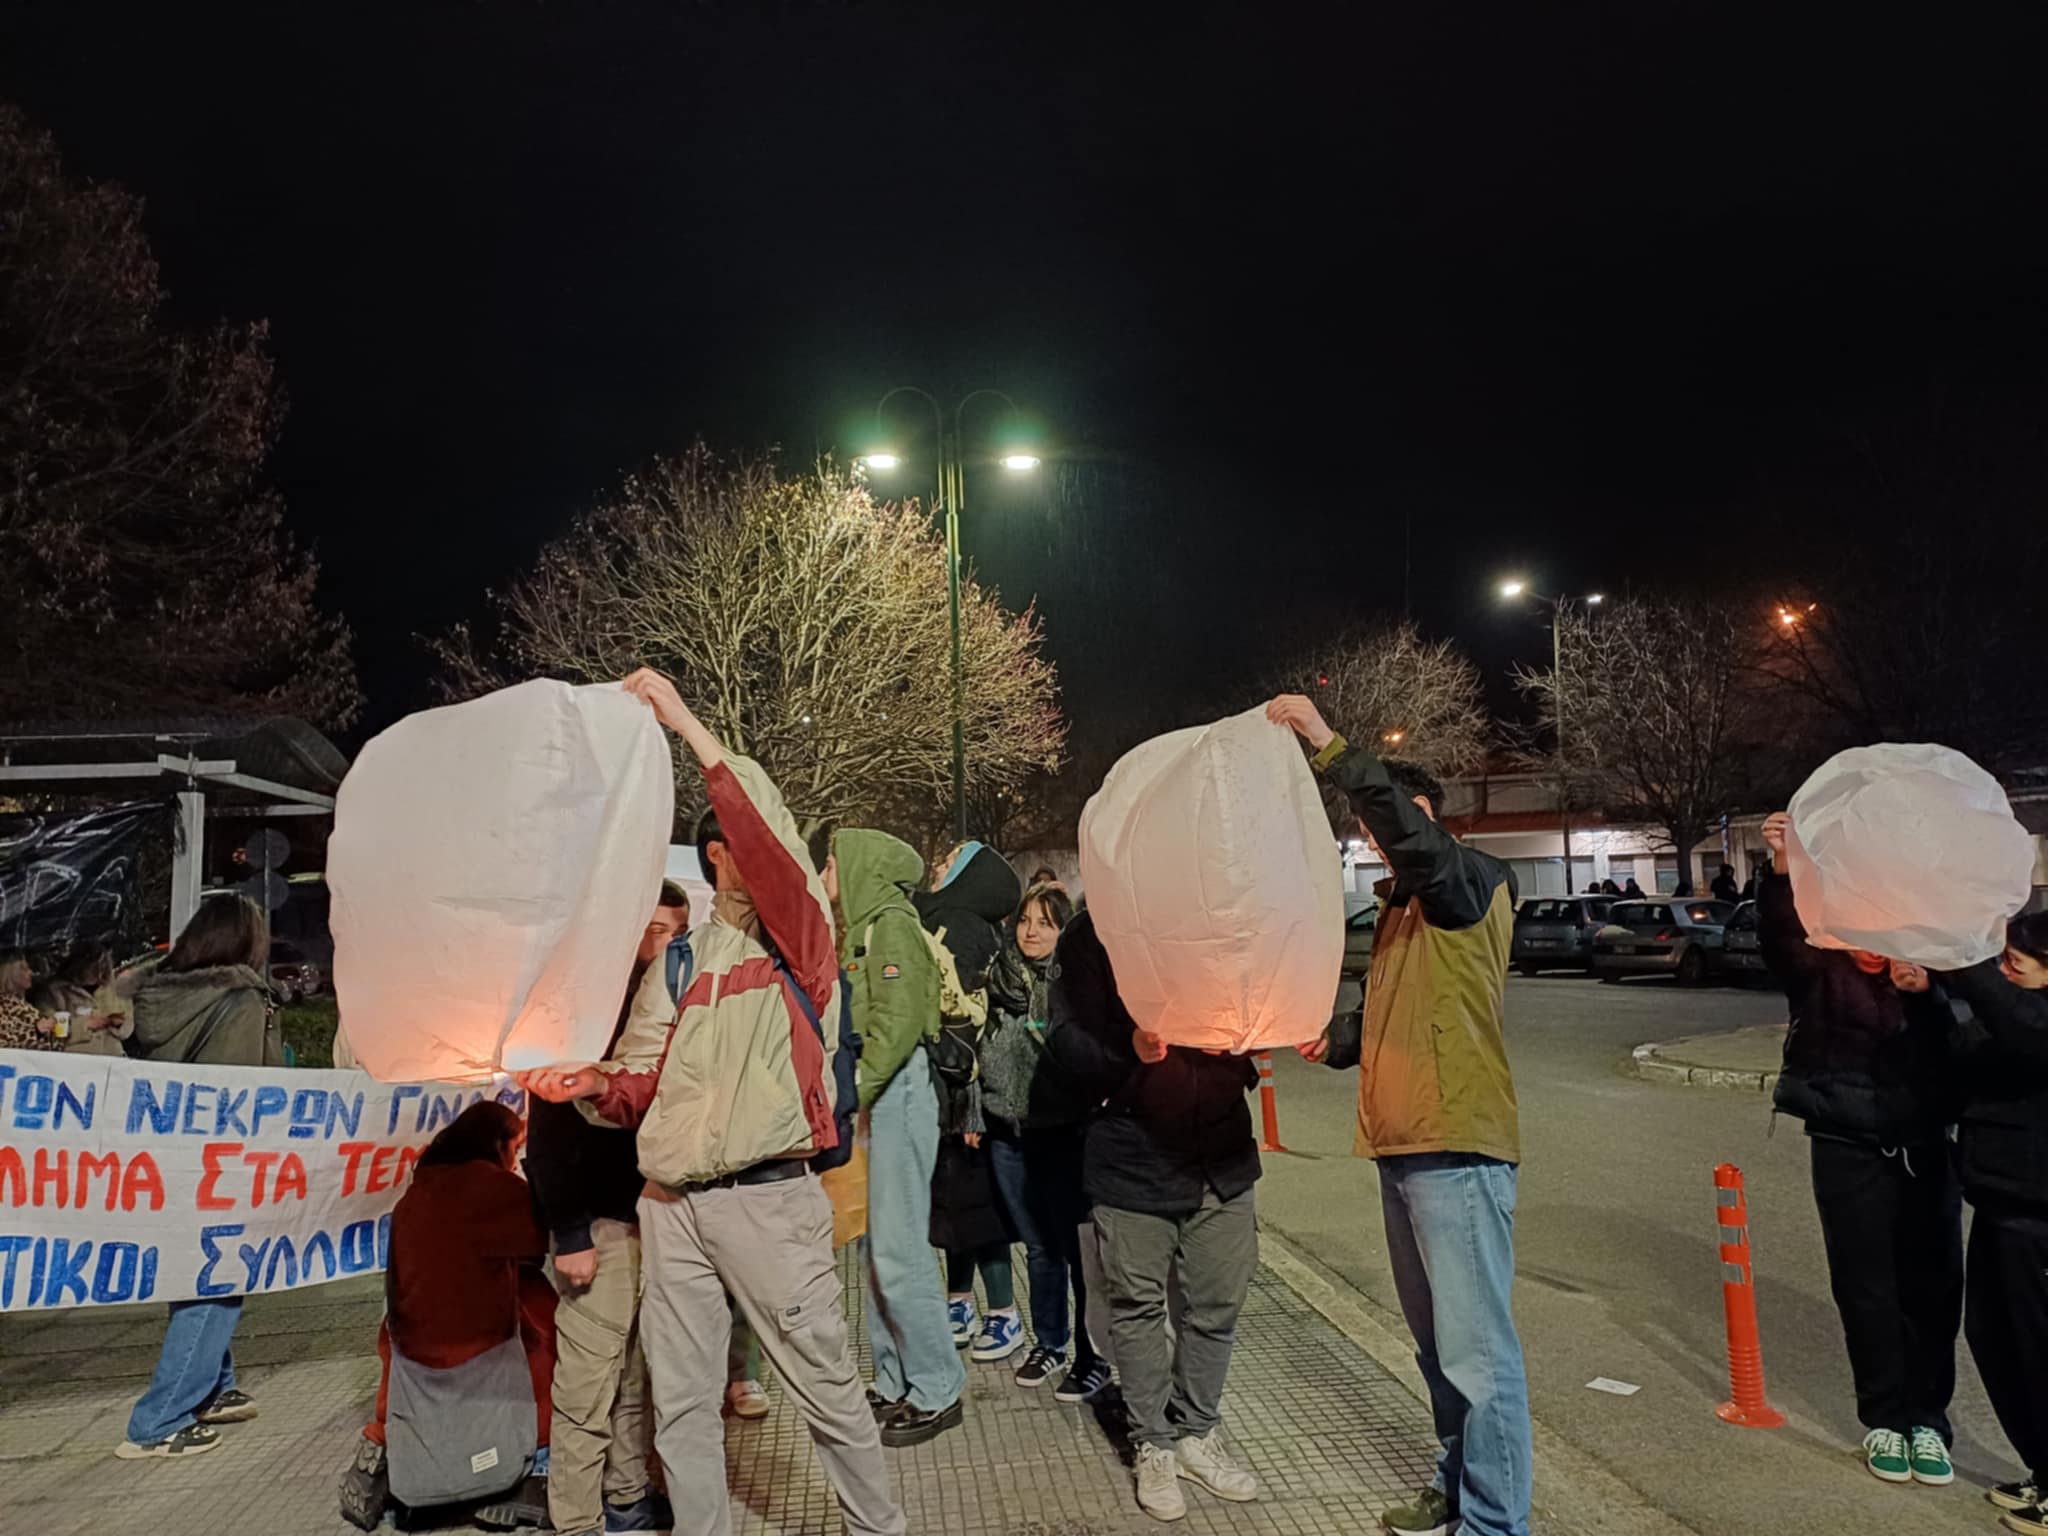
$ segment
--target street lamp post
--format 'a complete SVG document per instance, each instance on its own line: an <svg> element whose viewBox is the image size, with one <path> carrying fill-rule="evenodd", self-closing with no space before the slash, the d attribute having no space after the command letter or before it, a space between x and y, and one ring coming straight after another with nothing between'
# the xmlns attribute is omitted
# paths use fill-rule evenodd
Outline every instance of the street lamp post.
<svg viewBox="0 0 2048 1536"><path fill-rule="evenodd" d="M1553 649L1554 724L1558 767L1558 791L1565 894L1570 895L1574 888L1571 858L1570 800L1565 741L1563 685L1561 667L1561 619L1570 599L1563 597L1550 597L1530 589L1525 581L1516 578L1503 581L1499 589L1502 599L1511 601L1525 594L1550 605L1550 627ZM1594 592L1581 599L1589 608L1598 606L1603 600L1604 594Z"/></svg>
<svg viewBox="0 0 2048 1536"><path fill-rule="evenodd" d="M964 672L962 634L960 514L965 492L962 425L966 406L985 395L1004 401L1014 415L1021 414L1014 400L998 389L976 389L960 399L953 408L950 438L945 411L936 397L918 386L897 386L882 397L875 409L878 430L884 409L896 395L911 394L922 398L933 410L935 426L935 481L944 521L951 645L952 778L956 837L964 841L968 834L964 729ZM1029 472L1041 463L1035 454L1012 450L999 460L1009 472ZM901 466L901 455L879 452L866 455L863 461L870 469L889 471Z"/></svg>

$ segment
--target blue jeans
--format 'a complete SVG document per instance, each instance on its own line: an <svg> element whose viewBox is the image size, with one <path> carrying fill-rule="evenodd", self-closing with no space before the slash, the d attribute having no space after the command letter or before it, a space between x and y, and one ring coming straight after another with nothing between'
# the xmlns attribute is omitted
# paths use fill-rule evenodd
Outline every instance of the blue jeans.
<svg viewBox="0 0 2048 1536"><path fill-rule="evenodd" d="M170 1305L168 1326L153 1378L131 1414L126 1437L135 1444L149 1444L163 1440L195 1422L197 1412L215 1396L236 1386L230 1344L242 1310L242 1298L177 1302Z"/></svg>
<svg viewBox="0 0 2048 1536"><path fill-rule="evenodd" d="M1510 1305L1514 1266L1512 1231L1517 1185L1516 1166L1471 1153L1398 1155L1378 1160L1390 1262L1403 1313L1417 1345L1417 1361L1429 1387L1440 1453L1435 1484L1461 1516L1464 1536L1528 1536L1532 1492L1533 1446L1524 1363Z"/></svg>
<svg viewBox="0 0 2048 1536"><path fill-rule="evenodd" d="M869 1113L868 1234L864 1240L866 1325L874 1363L874 1390L882 1397L928 1412L949 1408L964 1392L967 1378L950 1330L944 1286L929 1238L931 1187L938 1146L938 1102L928 1055L920 1046L874 1102Z"/></svg>
<svg viewBox="0 0 2048 1536"><path fill-rule="evenodd" d="M987 1141L996 1188L1014 1229L1026 1248L1032 1329L1038 1346L1064 1353L1073 1341L1075 1364L1084 1366L1093 1360L1085 1325L1075 1330L1069 1319L1086 1317L1087 1294L1080 1252L1080 1228L1090 1217L1081 1181L1084 1127L1078 1125L991 1133ZM1071 1288L1074 1310L1069 1312L1068 1295Z"/></svg>

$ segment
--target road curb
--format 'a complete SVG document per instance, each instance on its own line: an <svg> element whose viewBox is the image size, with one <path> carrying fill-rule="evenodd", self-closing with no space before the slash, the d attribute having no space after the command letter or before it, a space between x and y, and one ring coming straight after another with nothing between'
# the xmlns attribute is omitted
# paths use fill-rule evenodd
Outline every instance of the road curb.
<svg viewBox="0 0 2048 1536"><path fill-rule="evenodd" d="M1644 1080L1697 1087L1768 1093L1774 1089L1780 1074L1776 1071L1761 1071L1703 1066L1684 1060L1683 1053L1693 1042L1692 1037L1640 1045L1631 1052L1630 1067L1633 1075Z"/></svg>
<svg viewBox="0 0 2048 1536"><path fill-rule="evenodd" d="M1537 1420L1532 1424L1535 1459L1535 1532L1575 1536L1697 1536L1693 1530L1650 1504L1640 1492ZM1388 1321L1382 1321L1378 1309L1367 1297L1308 1255L1262 1218L1259 1231L1261 1264L1427 1408L1427 1387L1416 1364L1412 1340Z"/></svg>

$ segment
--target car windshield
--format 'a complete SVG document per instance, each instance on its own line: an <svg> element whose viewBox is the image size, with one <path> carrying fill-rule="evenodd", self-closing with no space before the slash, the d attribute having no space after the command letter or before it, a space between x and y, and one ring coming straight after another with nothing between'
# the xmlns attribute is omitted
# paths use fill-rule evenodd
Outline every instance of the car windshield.
<svg viewBox="0 0 2048 1536"><path fill-rule="evenodd" d="M1754 903L1745 903L1737 907L1728 920L1727 925L1731 930L1751 931L1757 927L1757 915Z"/></svg>
<svg viewBox="0 0 2048 1536"><path fill-rule="evenodd" d="M1523 903L1519 914L1522 918L1533 921L1572 921L1578 917L1578 904L1565 900L1532 898Z"/></svg>
<svg viewBox="0 0 2048 1536"><path fill-rule="evenodd" d="M1702 902L1689 905L1686 909L1687 916L1693 923L1724 925L1734 909L1732 905L1724 902Z"/></svg>

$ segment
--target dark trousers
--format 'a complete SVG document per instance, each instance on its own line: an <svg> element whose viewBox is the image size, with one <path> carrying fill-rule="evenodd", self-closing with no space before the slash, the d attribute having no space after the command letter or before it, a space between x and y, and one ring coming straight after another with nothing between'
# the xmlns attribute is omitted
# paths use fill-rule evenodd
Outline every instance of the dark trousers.
<svg viewBox="0 0 2048 1536"><path fill-rule="evenodd" d="M1967 1333L1969 1345L2001 1427L2037 1483L2048 1478L2048 1217L2002 1214L1978 1208L1970 1237Z"/></svg>
<svg viewBox="0 0 2048 1536"><path fill-rule="evenodd" d="M1082 1184L1083 1125L991 1133L986 1142L997 1187L1013 1227L1026 1247L1033 1331L1038 1345L1065 1352L1071 1340L1076 1367L1084 1368L1096 1358L1086 1329L1087 1291L1081 1252L1081 1228L1090 1215Z"/></svg>
<svg viewBox="0 0 2048 1536"><path fill-rule="evenodd" d="M1815 1136L1811 1141L1813 1186L1828 1260L1831 1286L1842 1324L1857 1395L1859 1420L1867 1427L1907 1432L1924 1425L1953 1440L1948 1411L1955 1384L1955 1344L1962 1316L1963 1282L1960 1192L1943 1145L1886 1151L1875 1146Z"/></svg>

